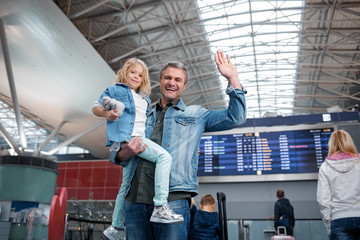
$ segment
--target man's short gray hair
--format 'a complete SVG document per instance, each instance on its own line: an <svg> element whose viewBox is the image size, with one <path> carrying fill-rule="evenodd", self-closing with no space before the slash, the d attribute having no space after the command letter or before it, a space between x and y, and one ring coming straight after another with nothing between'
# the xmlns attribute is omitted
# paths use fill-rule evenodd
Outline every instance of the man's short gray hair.
<svg viewBox="0 0 360 240"><path fill-rule="evenodd" d="M160 79L162 76L164 71L169 67L171 67L183 70L185 74L185 84L187 83L188 79L188 75L187 70L184 64L180 62L174 61L170 61L172 62L169 62L163 66L160 72Z"/></svg>

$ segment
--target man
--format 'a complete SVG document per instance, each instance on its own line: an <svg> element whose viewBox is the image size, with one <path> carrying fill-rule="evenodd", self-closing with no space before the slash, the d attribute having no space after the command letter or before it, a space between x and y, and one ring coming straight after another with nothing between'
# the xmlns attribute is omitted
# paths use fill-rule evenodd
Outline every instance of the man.
<svg viewBox="0 0 360 240"><path fill-rule="evenodd" d="M295 225L294 211L293 207L290 202L289 199L285 198L284 190L280 189L278 189L276 195L278 199L276 202L274 206L274 223L275 231L277 231L278 226L282 226L286 227L286 234L289 235L293 236L293 229Z"/></svg>
<svg viewBox="0 0 360 240"><path fill-rule="evenodd" d="M129 143L123 144L120 152L111 152L110 161L119 164L126 164L126 160L135 161L133 170L130 177L132 180L128 187L125 205L125 214L127 234L127 239L131 240L144 239L186 239L190 218L190 205L191 197L196 195L198 191L197 173L198 159L198 148L201 137L204 131L208 132L232 129L239 126L245 122L246 113L245 98L243 94L247 93L242 89L235 66L231 62L229 56L224 56L223 52L219 51L214 57L219 71L228 81L229 85L226 91L230 98L228 108L222 111L212 111L196 105L186 106L180 97L185 89L188 81L187 71L184 65L178 62L170 62L163 67L160 73L160 82L161 98L147 118L146 136L166 149L173 158L170 176L170 191L168 199L170 205L173 210L184 217L184 222L177 224L150 223L149 219L154 209L153 201L154 191L154 178L155 164L137 157L131 158L144 150L146 146L142 146L141 138L132 138Z"/></svg>

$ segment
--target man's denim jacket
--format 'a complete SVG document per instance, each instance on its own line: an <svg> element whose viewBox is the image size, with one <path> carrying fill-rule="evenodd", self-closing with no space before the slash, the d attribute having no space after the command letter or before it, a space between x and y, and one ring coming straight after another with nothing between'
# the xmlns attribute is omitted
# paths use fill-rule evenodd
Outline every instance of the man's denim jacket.
<svg viewBox="0 0 360 240"><path fill-rule="evenodd" d="M135 119L135 115L136 111L134 102L130 87L125 84L118 83L109 87L104 91L98 101L100 103L102 98L105 96L115 99L122 102L125 106L123 113L124 114L114 121L107 120L107 124L106 131L108 140L105 146L110 146L114 142L119 142L130 141L133 130ZM146 96L143 98L148 102L147 115L150 111L150 99Z"/></svg>
<svg viewBox="0 0 360 240"><path fill-rule="evenodd" d="M230 98L228 108L220 111L209 110L197 105L186 106L181 98L176 106L170 106L165 115L162 145L171 155L173 159L170 174L170 186L169 191L181 191L192 192L195 196L198 191L197 171L198 169L198 148L203 132L223 131L238 127L244 123L246 119L246 108L244 90L236 89L229 85L226 91ZM156 120L156 110L154 107L148 116L146 130L146 137L150 139ZM110 153L110 161L116 164L120 164L126 166L129 160L136 161L130 173L130 180L134 175L138 159L134 157L124 162L115 162L116 152ZM127 192L130 188L131 181L128 181Z"/></svg>

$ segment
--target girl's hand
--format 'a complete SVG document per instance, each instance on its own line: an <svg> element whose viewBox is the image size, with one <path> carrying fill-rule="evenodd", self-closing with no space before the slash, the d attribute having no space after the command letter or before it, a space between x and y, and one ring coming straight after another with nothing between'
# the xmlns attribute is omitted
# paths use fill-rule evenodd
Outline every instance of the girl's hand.
<svg viewBox="0 0 360 240"><path fill-rule="evenodd" d="M118 119L119 118L119 114L117 114L117 110L109 110L108 112L107 110L106 117L109 121L114 121Z"/></svg>

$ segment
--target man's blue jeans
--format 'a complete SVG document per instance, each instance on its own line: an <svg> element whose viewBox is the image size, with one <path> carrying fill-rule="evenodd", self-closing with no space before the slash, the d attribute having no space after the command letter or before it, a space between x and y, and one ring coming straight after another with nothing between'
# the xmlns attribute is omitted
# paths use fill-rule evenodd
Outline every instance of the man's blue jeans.
<svg viewBox="0 0 360 240"><path fill-rule="evenodd" d="M360 217L352 217L348 218L344 218L336 219L331 221L330 232L330 237L329 235L330 240L360 240Z"/></svg>
<svg viewBox="0 0 360 240"><path fill-rule="evenodd" d="M175 224L168 224L156 223L150 222L150 218L153 211L154 205L150 204L136 203L128 201L125 201L126 234L128 240L137 240L139 239L144 240L148 239L165 240L186 240L190 222L190 214L189 201L184 199L173 201L168 203L177 214L181 214L184 218L184 222Z"/></svg>

